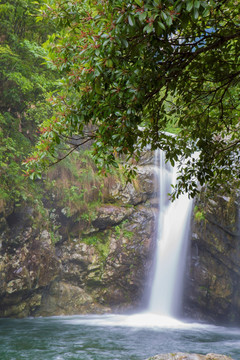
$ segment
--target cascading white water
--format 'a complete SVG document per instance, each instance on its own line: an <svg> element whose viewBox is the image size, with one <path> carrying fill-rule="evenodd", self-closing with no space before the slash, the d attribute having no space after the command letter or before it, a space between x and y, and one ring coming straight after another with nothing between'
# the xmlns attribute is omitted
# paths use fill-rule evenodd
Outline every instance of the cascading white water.
<svg viewBox="0 0 240 360"><path fill-rule="evenodd" d="M148 311L166 316L177 316L181 306L183 276L186 262L187 245L187 241L190 223L190 218L192 203L187 194L182 195L172 203L168 198L168 194L171 188L171 184L176 184L177 172L177 165L173 168L169 163L165 164L164 153L159 150L155 156L158 175L159 191L159 211L157 237L156 260L155 273L153 281Z"/></svg>

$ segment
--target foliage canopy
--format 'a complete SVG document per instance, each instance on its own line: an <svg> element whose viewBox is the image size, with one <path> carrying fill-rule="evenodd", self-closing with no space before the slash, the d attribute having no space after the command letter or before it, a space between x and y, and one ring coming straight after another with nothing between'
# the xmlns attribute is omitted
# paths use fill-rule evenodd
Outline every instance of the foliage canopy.
<svg viewBox="0 0 240 360"><path fill-rule="evenodd" d="M17 202L22 199L26 200L31 192L33 185L24 178L22 168L22 162L30 151L35 140L35 133L37 128L37 124L45 118L49 118L52 113L50 106L45 101L47 92L51 90L55 77L53 73L43 63L43 58L45 52L41 45L47 38L47 34L51 33L53 27L45 22L37 23L37 15L40 4L32 0L2 0L0 4L0 199L7 203L11 200Z"/></svg>
<svg viewBox="0 0 240 360"><path fill-rule="evenodd" d="M240 125L239 84L240 70L239 66L240 38L239 0L206 1L200 0L128 0L67 0L48 0L42 8L41 18L56 23L61 30L48 38L46 45L49 55L49 61L62 75L61 90L54 94L50 100L58 111L57 115L42 124L40 131L41 137L35 153L27 161L33 177L38 175L46 165L64 156L87 140L93 140L94 156L99 165L103 167L116 166L116 154L138 159L144 146L150 145L153 150L159 148L165 150L167 159L173 163L179 160L179 181L172 198L187 190L192 197L196 194L198 187L197 183L203 184L208 183L214 188L233 179L239 179L240 168L239 163ZM177 135L173 136L166 132L170 124L179 127ZM198 150L199 156L189 158Z"/></svg>

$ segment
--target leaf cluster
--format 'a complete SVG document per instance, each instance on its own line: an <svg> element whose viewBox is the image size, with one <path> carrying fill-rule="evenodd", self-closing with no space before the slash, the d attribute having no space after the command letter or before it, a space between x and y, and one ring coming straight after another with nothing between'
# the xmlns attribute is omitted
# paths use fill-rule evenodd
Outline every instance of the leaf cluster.
<svg viewBox="0 0 240 360"><path fill-rule="evenodd" d="M127 1L113 0L53 1L49 0L42 8L42 17L54 22L61 30L49 37L45 47L49 55L49 61L62 75L61 88L57 96L51 99L52 105L58 110L58 114L44 123L41 129L42 135L32 160L28 161L30 170L33 166L37 177L44 167L62 157L65 143L69 145L66 150L67 155L86 141L93 141L95 161L102 167L117 166L116 153L128 159L133 157L137 160L145 147L150 146L152 150L159 148L165 150L167 159L173 164L178 161L179 171L179 181L173 194L173 198L187 190L192 197L198 192L198 186L207 183L214 188L235 178L239 178L239 146L240 142L239 127L239 78L240 74L239 61L240 40L238 1L234 0L210 1L198 0L175 1L147 0L131 0ZM180 129L175 137L166 132L171 122ZM198 150L199 156L190 157ZM72 142L78 136L79 142Z"/></svg>

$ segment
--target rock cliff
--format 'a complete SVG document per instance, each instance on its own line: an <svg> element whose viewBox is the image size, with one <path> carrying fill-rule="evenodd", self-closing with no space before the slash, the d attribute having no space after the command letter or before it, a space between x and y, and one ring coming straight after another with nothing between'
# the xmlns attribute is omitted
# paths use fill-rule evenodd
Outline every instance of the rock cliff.
<svg viewBox="0 0 240 360"><path fill-rule="evenodd" d="M129 310L140 306L143 298L143 291L147 284L146 278L152 263L151 254L153 250L156 206L154 183L154 172L152 160L149 156L142 159L136 180L131 184L124 185L121 180L115 178L108 190L108 194L102 202L95 205L93 210L83 213L81 207L75 208L70 217L67 208L63 206L61 195L53 188L44 191L44 215L41 216L34 206L27 205L20 207L2 207L0 221L1 230L0 241L0 317L48 316L52 315ZM76 184L69 189L78 192Z"/></svg>
<svg viewBox="0 0 240 360"><path fill-rule="evenodd" d="M72 172L66 175L60 167L53 177L53 186L43 187L43 207L39 208L33 203L26 203L21 206L0 203L0 317L48 316L52 315L135 310L143 305L145 291L149 285L149 275L152 267L158 197L154 183L154 164L152 154L143 156L137 169L138 175L134 182L126 185L119 176L99 184L89 183L88 177L83 184L81 179L73 177ZM233 190L230 196L224 195L224 191L208 198L203 190L200 197L196 201L192 222L192 228L188 262L186 272L183 315L198 320L236 324L240 324L240 193ZM91 189L85 200L81 200L86 193L84 186ZM62 196L69 185L67 200ZM100 196L96 188L101 189L101 201L94 201Z"/></svg>
<svg viewBox="0 0 240 360"><path fill-rule="evenodd" d="M211 196L210 198L205 196L205 191L203 190L199 199L197 200L195 210L195 217L192 222L191 245L186 282L184 303L185 305L185 314L200 320L239 324L240 320L240 215L240 196L239 191L233 189L229 196L224 195L224 191Z"/></svg>

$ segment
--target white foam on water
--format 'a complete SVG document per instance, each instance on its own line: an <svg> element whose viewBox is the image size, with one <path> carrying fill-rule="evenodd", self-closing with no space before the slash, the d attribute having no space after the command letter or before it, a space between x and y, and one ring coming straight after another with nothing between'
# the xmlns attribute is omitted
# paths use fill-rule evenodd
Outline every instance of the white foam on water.
<svg viewBox="0 0 240 360"><path fill-rule="evenodd" d="M76 316L54 317L59 319L62 323L75 325L79 325L113 327L118 327L139 328L160 330L163 329L190 330L198 331L206 330L223 332L226 328L208 324L192 322L186 322L167 316L163 316L158 314L146 312L144 313L138 313L130 315L109 314L101 315L80 315ZM234 332L237 331L240 333L240 329L232 329Z"/></svg>

